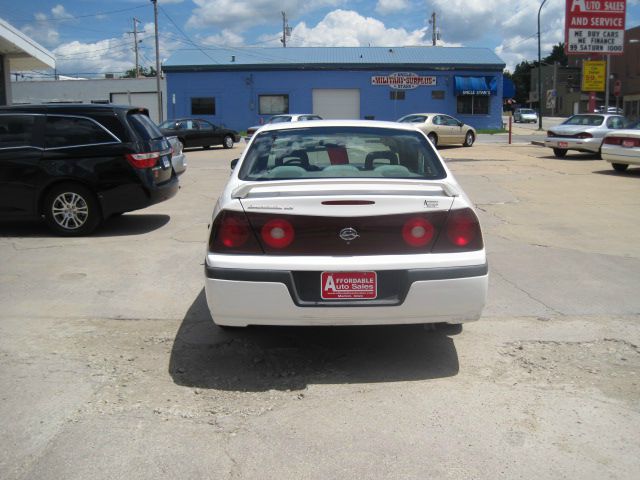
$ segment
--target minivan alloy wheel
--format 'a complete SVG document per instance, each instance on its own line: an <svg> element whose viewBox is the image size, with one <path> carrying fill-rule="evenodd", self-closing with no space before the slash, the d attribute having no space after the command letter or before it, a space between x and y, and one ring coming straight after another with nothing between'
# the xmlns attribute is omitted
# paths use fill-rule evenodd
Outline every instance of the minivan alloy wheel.
<svg viewBox="0 0 640 480"><path fill-rule="evenodd" d="M89 215L89 209L86 200L81 196L73 192L63 192L54 199L51 209L53 218L56 223L64 229L74 230L83 226Z"/></svg>

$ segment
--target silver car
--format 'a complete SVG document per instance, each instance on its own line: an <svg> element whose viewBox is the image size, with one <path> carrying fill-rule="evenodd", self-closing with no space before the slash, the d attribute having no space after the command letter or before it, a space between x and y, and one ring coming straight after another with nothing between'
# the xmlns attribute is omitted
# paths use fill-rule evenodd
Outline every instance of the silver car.
<svg viewBox="0 0 640 480"><path fill-rule="evenodd" d="M624 128L625 120L622 115L600 114L578 114L570 117L563 123L549 129L544 143L546 147L552 148L555 156L558 158L562 158L566 156L568 150L574 150L582 152L600 153L602 142L605 135L611 130Z"/></svg>
<svg viewBox="0 0 640 480"><path fill-rule="evenodd" d="M536 111L532 109L524 108L516 109L513 116L514 123L519 123L517 122L530 123L528 122L536 123L538 120L538 116Z"/></svg>
<svg viewBox="0 0 640 480"><path fill-rule="evenodd" d="M171 136L166 138L170 142L172 150L172 166L177 176L185 172L187 166L185 153L184 155L183 150L183 145L180 141L176 136Z"/></svg>

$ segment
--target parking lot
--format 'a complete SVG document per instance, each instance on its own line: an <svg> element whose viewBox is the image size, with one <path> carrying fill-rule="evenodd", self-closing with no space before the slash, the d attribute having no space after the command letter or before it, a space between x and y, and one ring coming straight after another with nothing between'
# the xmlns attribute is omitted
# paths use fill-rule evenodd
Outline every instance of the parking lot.
<svg viewBox="0 0 640 480"><path fill-rule="evenodd" d="M218 194L230 172L229 161L241 154L243 143L232 149L191 150L179 194L170 201L107 221L91 238L54 238L43 224L0 223L0 418L4 419L0 448L0 476L4 479L64 479L385 478L637 478L640 465L640 182L639 167L620 174L594 156L574 153L556 160L550 149L526 144L478 144L471 148L441 148L441 153L477 207L485 236L490 266L489 300L483 318L477 323L431 329L418 326L317 328L254 328L226 332L212 325L203 292L203 266L208 222Z"/></svg>

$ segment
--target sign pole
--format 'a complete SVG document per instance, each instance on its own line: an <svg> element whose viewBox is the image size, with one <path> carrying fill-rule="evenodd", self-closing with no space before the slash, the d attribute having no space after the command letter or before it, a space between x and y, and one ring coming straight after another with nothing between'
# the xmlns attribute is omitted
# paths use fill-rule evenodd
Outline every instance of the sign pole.
<svg viewBox="0 0 640 480"><path fill-rule="evenodd" d="M603 113L608 113L609 104L610 88L610 78L609 80L610 72L610 59L611 55L607 54L606 59L606 63L605 96L605 112Z"/></svg>

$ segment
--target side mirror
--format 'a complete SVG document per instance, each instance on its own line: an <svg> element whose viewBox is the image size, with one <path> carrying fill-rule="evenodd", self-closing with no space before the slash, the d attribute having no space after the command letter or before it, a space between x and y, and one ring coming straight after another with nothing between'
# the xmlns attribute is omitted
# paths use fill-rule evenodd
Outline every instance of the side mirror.
<svg viewBox="0 0 640 480"><path fill-rule="evenodd" d="M461 127L465 124L464 123L460 121L458 121L458 126Z"/></svg>
<svg viewBox="0 0 640 480"><path fill-rule="evenodd" d="M235 169L236 166L239 160L239 158L235 158L237 159L234 159L230 162L231 170Z"/></svg>

